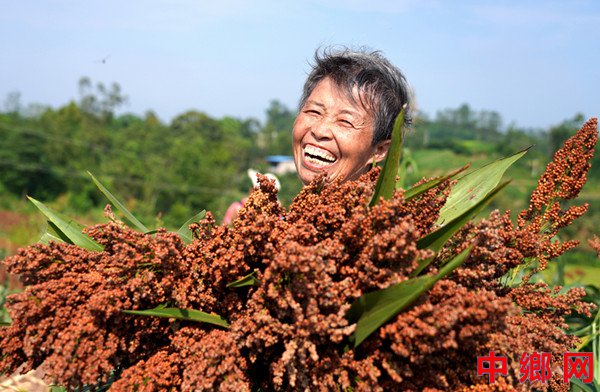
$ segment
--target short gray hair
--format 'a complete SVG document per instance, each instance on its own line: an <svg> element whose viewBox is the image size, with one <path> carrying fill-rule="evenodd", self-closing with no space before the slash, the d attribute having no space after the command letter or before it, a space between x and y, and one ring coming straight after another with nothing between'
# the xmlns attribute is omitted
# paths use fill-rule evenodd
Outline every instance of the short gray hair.
<svg viewBox="0 0 600 392"><path fill-rule="evenodd" d="M396 118L402 107L406 105L404 121L407 127L411 125L410 108L410 90L407 82L401 71L392 64L378 51L372 51L365 49L352 50L347 48L338 49L332 48L326 48L315 52L315 63L304 85L299 107L300 111L310 95L319 82L328 77L346 94L351 101L356 101L353 92L355 86L361 93L359 97L361 105L373 116L374 126L373 145L391 138L391 132Z"/></svg>

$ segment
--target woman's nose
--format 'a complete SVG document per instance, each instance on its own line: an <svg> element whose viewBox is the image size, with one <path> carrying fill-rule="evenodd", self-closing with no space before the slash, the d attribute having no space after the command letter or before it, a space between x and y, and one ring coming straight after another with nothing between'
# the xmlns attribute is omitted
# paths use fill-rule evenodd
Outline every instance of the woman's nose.
<svg viewBox="0 0 600 392"><path fill-rule="evenodd" d="M332 131L332 124L326 120L315 123L311 128L311 132L317 140L326 140L331 139L333 134Z"/></svg>

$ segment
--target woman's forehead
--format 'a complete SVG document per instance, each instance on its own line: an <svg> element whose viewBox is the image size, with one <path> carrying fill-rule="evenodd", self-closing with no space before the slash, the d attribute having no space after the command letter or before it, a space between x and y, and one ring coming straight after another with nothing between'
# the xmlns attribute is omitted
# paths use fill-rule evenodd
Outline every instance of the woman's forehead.
<svg viewBox="0 0 600 392"><path fill-rule="evenodd" d="M331 78L327 76L317 84L308 98L307 103L322 105L326 103L336 102L344 107L343 111L363 112L371 116L373 112L370 109L368 92L364 89L360 90L356 84L352 86L341 85ZM331 102L322 102L327 100Z"/></svg>

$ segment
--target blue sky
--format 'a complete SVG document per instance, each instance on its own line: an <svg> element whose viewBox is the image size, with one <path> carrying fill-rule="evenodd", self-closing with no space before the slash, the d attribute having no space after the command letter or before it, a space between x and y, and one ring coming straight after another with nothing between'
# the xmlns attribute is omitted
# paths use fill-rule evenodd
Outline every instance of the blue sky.
<svg viewBox="0 0 600 392"><path fill-rule="evenodd" d="M437 111L467 103L477 110L497 110L506 124L514 122L521 127L548 127L581 112L588 117L600 114L600 1L508 1L326 0L294 1L112 0L60 1L0 0L0 105L9 92L20 91L23 104L40 103L56 107L78 97L77 81L87 75L94 82L119 83L130 102L124 110L140 114L152 108L165 122L189 109L201 110L212 116L255 117L262 120L270 100L277 99L294 109L316 47L329 45L366 46L380 50L404 72L414 91L419 109L433 117Z"/></svg>

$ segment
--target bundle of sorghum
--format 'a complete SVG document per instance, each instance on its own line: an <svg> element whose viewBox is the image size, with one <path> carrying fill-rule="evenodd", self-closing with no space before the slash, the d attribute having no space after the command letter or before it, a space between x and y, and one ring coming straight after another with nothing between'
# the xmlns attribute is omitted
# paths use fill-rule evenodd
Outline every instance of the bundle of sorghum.
<svg viewBox="0 0 600 392"><path fill-rule="evenodd" d="M422 260L432 256L432 251L418 248L417 241L437 227L435 223L452 185L447 182L407 201L402 190L373 207L368 206L379 171L374 170L355 181L322 186L318 181L304 188L286 212L278 203L273 184L262 177L260 189L254 191L232 227L218 226L210 216L192 227L196 240L187 247L177 235L163 230L152 235L135 232L117 221L86 228L86 233L105 248L97 253L63 243L37 244L23 249L6 261L11 273L19 274L27 288L8 299L12 325L0 331L0 368L7 372L42 368L50 381L74 389L115 379L111 391L211 390L407 390L484 390L569 389L557 371L547 384L519 383L518 361L522 353L547 352L559 364L563 353L574 348L579 339L565 332L564 316L574 311L589 315L592 306L581 301L583 289L560 290L528 282L532 274L575 244L572 240L561 244L554 239L555 233L585 212L586 205L563 209L560 201L575 198L583 185L597 136L597 121L593 118L557 152L532 195L530 205L513 225L508 213L495 212L482 222L464 227L445 246L423 273L434 273L449 256L473 247L465 263L355 348L349 348L348 339L357 327L346 318L350 305L363 294L406 281ZM219 314L229 321L229 327L129 314L122 311L148 309L162 305ZM476 374L477 356L487 355L491 350L509 357L510 371L493 384ZM259 284L232 289L228 284L253 273ZM517 271L523 272L515 284L510 278Z"/></svg>

